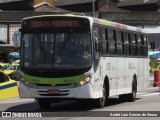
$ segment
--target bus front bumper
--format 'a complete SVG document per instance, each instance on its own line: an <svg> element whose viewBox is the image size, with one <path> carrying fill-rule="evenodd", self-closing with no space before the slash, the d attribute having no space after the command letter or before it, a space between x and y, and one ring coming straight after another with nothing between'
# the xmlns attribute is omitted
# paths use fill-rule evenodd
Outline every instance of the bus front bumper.
<svg viewBox="0 0 160 120"><path fill-rule="evenodd" d="M68 99L66 98L81 99L90 99L94 98L93 93L93 86L89 83L86 84L82 86L78 87L71 88L55 87L47 87L47 86L39 88L31 88L24 85L23 83L19 82L19 94L21 98L64 98ZM47 92L50 90L57 90L60 92L57 94L51 94Z"/></svg>

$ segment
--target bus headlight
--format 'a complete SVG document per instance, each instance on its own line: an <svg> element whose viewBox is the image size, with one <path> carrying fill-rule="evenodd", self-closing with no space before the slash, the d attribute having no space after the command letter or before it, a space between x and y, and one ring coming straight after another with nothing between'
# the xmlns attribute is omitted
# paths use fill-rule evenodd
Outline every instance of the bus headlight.
<svg viewBox="0 0 160 120"><path fill-rule="evenodd" d="M88 83L91 79L91 76L87 76L86 75L85 80L80 81L80 84L81 86Z"/></svg>
<svg viewBox="0 0 160 120"><path fill-rule="evenodd" d="M20 76L19 79L19 81L28 87L33 87L35 85L33 84L28 81L23 78L25 77Z"/></svg>

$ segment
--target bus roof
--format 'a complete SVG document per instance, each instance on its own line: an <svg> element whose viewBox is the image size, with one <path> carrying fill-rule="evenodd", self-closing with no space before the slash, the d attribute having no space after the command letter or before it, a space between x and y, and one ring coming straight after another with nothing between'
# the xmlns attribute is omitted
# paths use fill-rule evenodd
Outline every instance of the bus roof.
<svg viewBox="0 0 160 120"><path fill-rule="evenodd" d="M144 30L140 28L135 27L123 24L115 22L113 22L106 20L94 18L94 23L96 23L108 26L116 28L129 30L133 31L138 32L146 33L145 30Z"/></svg>
<svg viewBox="0 0 160 120"><path fill-rule="evenodd" d="M53 14L51 15L43 15L28 17L24 18L23 20L36 18L51 17L56 16L63 17L67 16L65 17L69 16L67 17L73 17L88 18L91 22L92 20L94 24L95 23L111 27L115 28L128 30L136 32L139 32L146 33L144 29L139 28L123 24L119 23L106 20L102 19L95 18L88 16L83 16L72 14Z"/></svg>

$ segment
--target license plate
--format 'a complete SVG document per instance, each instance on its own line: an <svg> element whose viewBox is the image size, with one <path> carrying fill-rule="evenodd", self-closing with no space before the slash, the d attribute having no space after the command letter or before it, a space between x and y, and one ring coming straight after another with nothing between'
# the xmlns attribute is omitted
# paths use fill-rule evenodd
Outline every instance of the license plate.
<svg viewBox="0 0 160 120"><path fill-rule="evenodd" d="M59 94L60 93L59 90L48 90L48 94Z"/></svg>

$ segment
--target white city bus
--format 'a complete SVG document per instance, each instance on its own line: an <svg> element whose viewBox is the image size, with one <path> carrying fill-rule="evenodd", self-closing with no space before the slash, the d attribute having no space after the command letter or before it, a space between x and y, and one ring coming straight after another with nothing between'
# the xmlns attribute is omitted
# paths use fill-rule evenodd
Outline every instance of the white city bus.
<svg viewBox="0 0 160 120"><path fill-rule="evenodd" d="M65 15L47 15L25 18L22 22L21 31L22 35L21 40L21 59L20 66L21 70L20 74L19 91L21 98L36 98L41 108L48 108L51 102L58 100L58 101L71 99L84 100L89 100L94 101L94 105L98 107L104 107L108 101L108 97L118 95L120 100L123 100L127 98L128 101L135 101L136 97L136 92L147 86L149 82L148 49L147 34L141 29L117 23L90 17L67 14Z"/></svg>

